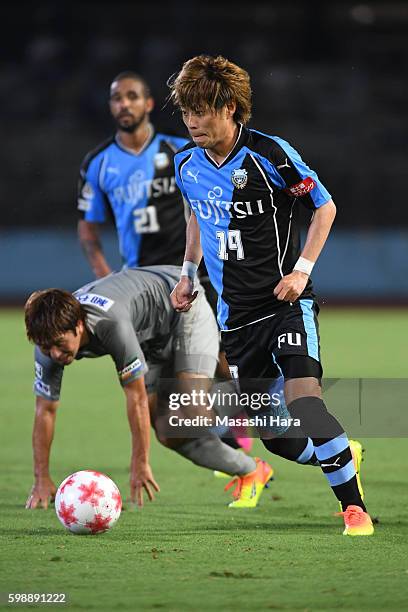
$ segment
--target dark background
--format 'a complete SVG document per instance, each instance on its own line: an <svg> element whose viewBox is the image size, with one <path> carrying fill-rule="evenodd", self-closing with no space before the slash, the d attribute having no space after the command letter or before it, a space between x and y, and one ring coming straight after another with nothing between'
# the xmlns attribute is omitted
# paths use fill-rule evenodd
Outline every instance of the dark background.
<svg viewBox="0 0 408 612"><path fill-rule="evenodd" d="M194 2L75 2L51 2L6 4L2 10L2 62L0 87L1 141L0 162L2 170L0 191L3 228L30 226L74 227L76 223L75 191L79 165L86 152L110 135L113 127L107 105L109 85L116 73L128 68L142 73L151 84L156 103L153 121L160 127L183 133L182 121L169 104L164 109L167 93L166 80L190 57L199 53L222 54L250 71L254 93L253 127L288 139L319 174L340 209L336 222L339 228L407 228L408 212L405 195L407 180L407 109L408 3L401 1L359 3L346 1Z"/></svg>

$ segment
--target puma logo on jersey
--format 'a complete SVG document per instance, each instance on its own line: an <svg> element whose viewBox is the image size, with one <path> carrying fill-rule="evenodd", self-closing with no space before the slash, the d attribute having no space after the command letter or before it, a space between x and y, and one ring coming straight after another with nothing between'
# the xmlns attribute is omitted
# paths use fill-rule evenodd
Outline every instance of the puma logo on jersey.
<svg viewBox="0 0 408 612"><path fill-rule="evenodd" d="M199 184L198 183L198 176L200 171L198 170L195 175L191 170L187 170L186 175L194 179L195 183Z"/></svg>
<svg viewBox="0 0 408 612"><path fill-rule="evenodd" d="M286 167L289 168L290 168L290 165L288 164L288 160L289 159L285 158L285 163L277 166L278 169L282 169Z"/></svg>

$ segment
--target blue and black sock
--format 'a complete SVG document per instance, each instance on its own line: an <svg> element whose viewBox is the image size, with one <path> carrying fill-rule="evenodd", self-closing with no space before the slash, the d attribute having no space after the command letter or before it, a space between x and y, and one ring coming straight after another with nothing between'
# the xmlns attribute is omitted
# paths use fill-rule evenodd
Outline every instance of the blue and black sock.
<svg viewBox="0 0 408 612"><path fill-rule="evenodd" d="M288 407L291 416L300 420L302 430L312 439L315 455L334 493L341 504L344 511L350 505L360 506L365 512L366 509L361 497L358 487L355 469L347 436L342 427L335 417L328 412L322 399L315 397L304 397L293 401Z"/></svg>
<svg viewBox="0 0 408 612"><path fill-rule="evenodd" d="M318 465L318 461L316 457L312 440L307 437L301 437L302 435L298 428L291 425L287 430L284 435L271 439L262 439L264 446L271 452L288 460L307 465Z"/></svg>

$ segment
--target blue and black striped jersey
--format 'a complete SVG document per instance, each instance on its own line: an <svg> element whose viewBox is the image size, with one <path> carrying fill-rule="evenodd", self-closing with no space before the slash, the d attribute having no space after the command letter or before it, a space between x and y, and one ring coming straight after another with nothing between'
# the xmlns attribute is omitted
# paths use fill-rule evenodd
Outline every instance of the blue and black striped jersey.
<svg viewBox="0 0 408 612"><path fill-rule="evenodd" d="M174 180L174 153L186 144L186 139L155 132L152 130L151 136L141 151L137 153L122 146L115 138L111 138L86 155L81 167L78 194L78 208L84 221L104 223L109 213L113 214L118 236L120 250L124 264L128 267L182 263L185 247L186 216L183 212L183 200Z"/></svg>
<svg viewBox="0 0 408 612"><path fill-rule="evenodd" d="M175 157L176 181L199 223L204 260L212 283L218 294L218 322L221 330L232 330L271 315L281 304L272 293L282 276L291 272L300 254L300 236L298 214L299 202L313 210L327 203L331 197L314 172L303 161L297 151L282 139L240 126L240 132L235 147L219 166L205 150L189 142ZM310 279L300 298L314 296Z"/></svg>

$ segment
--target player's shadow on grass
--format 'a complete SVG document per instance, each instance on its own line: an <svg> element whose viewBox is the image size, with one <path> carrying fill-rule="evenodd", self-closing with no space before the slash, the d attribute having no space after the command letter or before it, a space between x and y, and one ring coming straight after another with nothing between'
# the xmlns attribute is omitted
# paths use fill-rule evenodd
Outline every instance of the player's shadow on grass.
<svg viewBox="0 0 408 612"><path fill-rule="evenodd" d="M61 536L61 529L57 527L55 528L44 527L32 528L33 527L27 528L22 527L17 529L15 528L9 528L3 527L1 532L5 535L14 536L46 536L44 537L57 535Z"/></svg>
<svg viewBox="0 0 408 612"><path fill-rule="evenodd" d="M4 502L0 503L0 510L5 510L3 511L12 510L14 511L19 510L24 510L26 506L22 503L2 503Z"/></svg>
<svg viewBox="0 0 408 612"><path fill-rule="evenodd" d="M240 530L244 530L246 535L252 532L259 534L262 530L269 533L273 532L280 533L285 530L307 533L308 532L322 532L322 529L331 528L338 531L340 523L333 520L319 521L310 519L310 522L303 521L295 522L258 522L253 527L243 520L238 522L235 518L233 525L201 526L197 528L196 524L193 529L174 529L172 530L167 527L165 531L169 533L173 532L178 534L188 536L194 533L198 535L201 533L213 533L219 535L226 535L234 533Z"/></svg>

